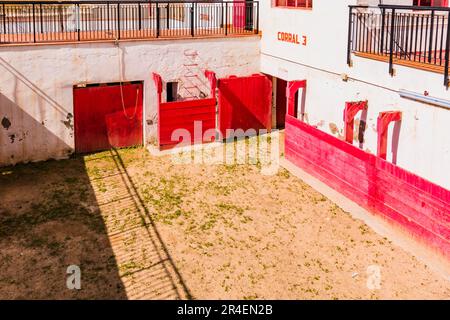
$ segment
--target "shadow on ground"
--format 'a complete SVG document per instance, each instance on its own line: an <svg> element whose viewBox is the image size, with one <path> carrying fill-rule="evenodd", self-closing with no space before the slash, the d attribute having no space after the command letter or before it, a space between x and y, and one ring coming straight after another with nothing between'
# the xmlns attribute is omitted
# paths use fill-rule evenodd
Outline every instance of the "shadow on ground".
<svg viewBox="0 0 450 320"><path fill-rule="evenodd" d="M118 152L113 150L90 156L78 156L68 160L36 163L0 168L0 270L0 299L86 299L191 298L190 294L179 274L129 175ZM67 269L71 265L78 265L81 270L81 290L69 290L66 285Z"/></svg>

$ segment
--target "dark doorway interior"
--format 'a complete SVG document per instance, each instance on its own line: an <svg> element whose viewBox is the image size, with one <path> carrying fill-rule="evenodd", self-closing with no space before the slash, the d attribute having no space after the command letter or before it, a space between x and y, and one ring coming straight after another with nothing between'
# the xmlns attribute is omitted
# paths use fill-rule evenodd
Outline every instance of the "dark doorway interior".
<svg viewBox="0 0 450 320"><path fill-rule="evenodd" d="M287 81L286 81L282 79L276 78L276 95L275 99L276 105L276 128L279 129L283 129L285 126L286 111L287 106L286 93Z"/></svg>
<svg viewBox="0 0 450 320"><path fill-rule="evenodd" d="M177 101L178 91L178 82L167 82L166 87L167 96L166 97L166 101L169 102Z"/></svg>

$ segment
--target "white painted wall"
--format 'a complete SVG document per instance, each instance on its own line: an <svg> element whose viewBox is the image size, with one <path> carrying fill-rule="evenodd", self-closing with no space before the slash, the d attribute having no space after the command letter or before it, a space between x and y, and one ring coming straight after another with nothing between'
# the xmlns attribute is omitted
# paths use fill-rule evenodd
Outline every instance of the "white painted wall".
<svg viewBox="0 0 450 320"><path fill-rule="evenodd" d="M356 4L356 0L343 0L337 1L315 0L313 10L272 8L269 1L261 2L261 26L263 33L261 48L261 68L262 72L287 80L308 80L308 87L306 95L306 105L307 121L321 129L336 136L343 135L343 109L346 101L369 100L369 109L363 149L376 154L376 121L379 111L398 110L403 111L403 118L399 141L397 164L402 167L445 187L450 189L450 116L450 110L408 100L399 97L397 90L404 89L420 93L427 91L432 96L450 100L450 92L446 90L443 84L443 75L400 66L396 66L396 77L389 76L387 63L353 57L353 68L348 67L346 63L348 16L348 4ZM307 46L277 40L277 32L285 32L308 36ZM343 74L348 75L349 81L345 82L340 78ZM392 160L391 150L388 150L388 160Z"/></svg>
<svg viewBox="0 0 450 320"><path fill-rule="evenodd" d="M219 78L231 75L246 75L259 72L260 45L259 36L251 37L157 41L122 41L118 46L113 43L90 43L1 47L0 54L0 122L6 118L0 126L0 165L4 165L55 158L65 158L74 151L73 113L73 86L80 83L97 83L116 82L121 80L120 64L124 81L144 80L144 120L146 141L150 141L155 134L157 115L156 92L151 76L151 72L158 72L165 81L177 80L187 73L183 66L190 58L185 58L184 53L197 52L198 73L201 74L204 69L214 70Z"/></svg>

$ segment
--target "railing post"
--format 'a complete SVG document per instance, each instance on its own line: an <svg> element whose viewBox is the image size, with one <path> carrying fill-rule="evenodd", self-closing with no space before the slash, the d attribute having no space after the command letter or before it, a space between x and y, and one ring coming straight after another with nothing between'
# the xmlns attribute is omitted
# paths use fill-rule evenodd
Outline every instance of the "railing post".
<svg viewBox="0 0 450 320"><path fill-rule="evenodd" d="M81 39L80 35L81 23L80 19L81 13L80 6L81 5L77 4L77 38L79 42Z"/></svg>
<svg viewBox="0 0 450 320"><path fill-rule="evenodd" d="M5 35L5 41L6 39L6 15L5 4L3 4L2 8L3 6L3 32Z"/></svg>
<svg viewBox="0 0 450 320"><path fill-rule="evenodd" d="M160 35L160 11L159 4L160 3L156 2L156 21L157 19L156 24L157 30L156 35L157 39Z"/></svg>
<svg viewBox="0 0 450 320"><path fill-rule="evenodd" d="M256 4L256 34L260 33L259 32L259 1L257 1Z"/></svg>
<svg viewBox="0 0 450 320"><path fill-rule="evenodd" d="M33 14L33 42L36 43L36 37L35 22L35 5L33 2L32 6Z"/></svg>
<svg viewBox="0 0 450 320"><path fill-rule="evenodd" d="M432 61L432 51L433 41L434 31L434 27L435 11L433 10L432 9L431 18L430 33L429 46L428 63L431 63Z"/></svg>
<svg viewBox="0 0 450 320"><path fill-rule="evenodd" d="M220 27L223 28L224 24L224 4L222 1L221 6L221 22Z"/></svg>
<svg viewBox="0 0 450 320"><path fill-rule="evenodd" d="M390 76L394 76L393 59L394 42L395 30L395 10L393 7L392 11L391 24L390 39L389 66L389 73L392 75Z"/></svg>
<svg viewBox="0 0 450 320"><path fill-rule="evenodd" d="M39 12L40 16L40 33L43 33L43 15L42 4L40 4L40 14Z"/></svg>
<svg viewBox="0 0 450 320"><path fill-rule="evenodd" d="M196 3L192 2L191 11L191 36L194 37L194 16L195 4Z"/></svg>
<svg viewBox="0 0 450 320"><path fill-rule="evenodd" d="M228 35L228 2L225 2L225 35Z"/></svg>
<svg viewBox="0 0 450 320"><path fill-rule="evenodd" d="M352 26L353 22L352 15L352 11L353 7L349 6L348 26L348 34L347 53L347 65L350 66L351 66L351 47L353 39L352 38Z"/></svg>
<svg viewBox="0 0 450 320"><path fill-rule="evenodd" d="M141 20L142 20L141 13L141 5L142 4L138 3L138 27L140 31L142 27L141 24L142 23Z"/></svg>
<svg viewBox="0 0 450 320"><path fill-rule="evenodd" d="M110 6L108 2L107 5L107 18L108 26L108 30L109 32L111 28L110 25Z"/></svg>
<svg viewBox="0 0 450 320"><path fill-rule="evenodd" d="M449 85L449 69L450 41L450 11L448 12L447 21L447 28L446 45L445 60L444 79L444 84L448 89Z"/></svg>
<svg viewBox="0 0 450 320"><path fill-rule="evenodd" d="M117 6L117 23L118 35L117 39L120 39L120 35L121 37L120 32L120 3L118 3Z"/></svg>
<svg viewBox="0 0 450 320"><path fill-rule="evenodd" d="M382 12L381 16L382 20L381 25L381 35L379 52L382 54L384 53L384 47L385 29L386 25L385 21L386 17L386 12L385 8L382 8Z"/></svg>
<svg viewBox="0 0 450 320"><path fill-rule="evenodd" d="M169 3L167 3L166 12L166 28L169 29L170 22L169 15L170 11L170 7Z"/></svg>

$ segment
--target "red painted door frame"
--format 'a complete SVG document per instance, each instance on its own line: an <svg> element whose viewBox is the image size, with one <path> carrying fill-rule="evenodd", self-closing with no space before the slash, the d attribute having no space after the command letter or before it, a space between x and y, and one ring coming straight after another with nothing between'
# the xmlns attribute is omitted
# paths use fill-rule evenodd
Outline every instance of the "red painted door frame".
<svg viewBox="0 0 450 320"><path fill-rule="evenodd" d="M366 101L359 101L357 102L346 102L344 112L344 131L345 141L351 144L353 143L354 133L354 119L356 115L359 111L367 110L368 106L368 102Z"/></svg>

